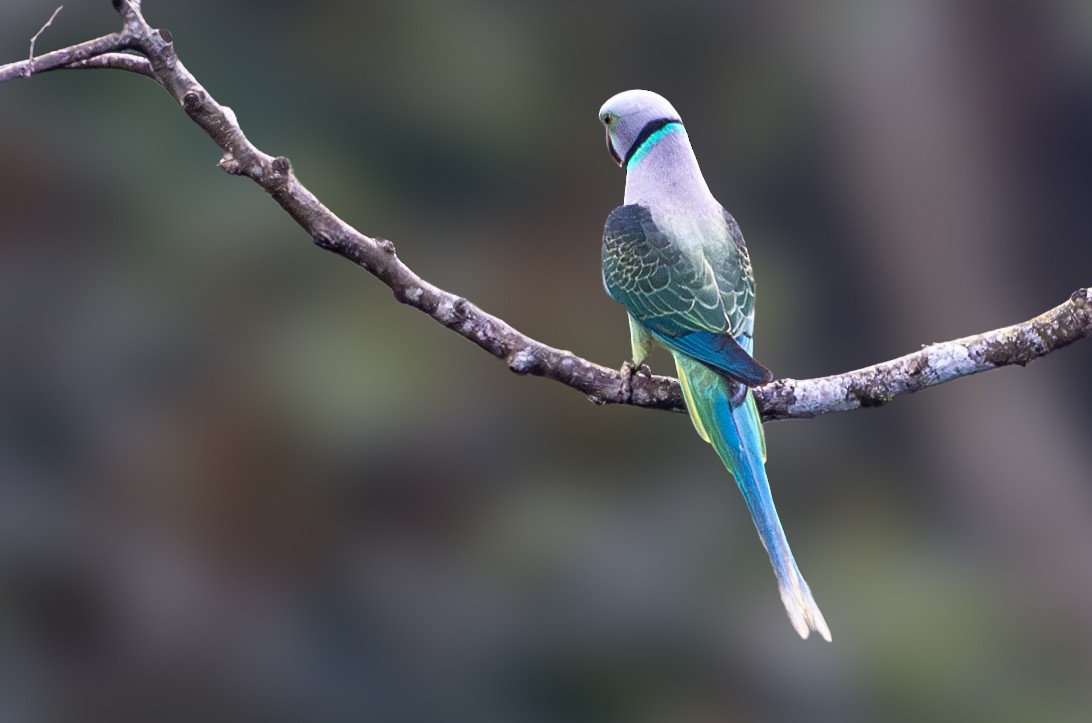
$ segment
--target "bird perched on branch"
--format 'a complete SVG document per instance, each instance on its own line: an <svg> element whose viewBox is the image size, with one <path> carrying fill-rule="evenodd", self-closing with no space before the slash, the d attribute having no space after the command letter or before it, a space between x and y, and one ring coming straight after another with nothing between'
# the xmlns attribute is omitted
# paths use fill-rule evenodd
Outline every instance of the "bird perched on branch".
<svg viewBox="0 0 1092 723"><path fill-rule="evenodd" d="M641 368L655 343L672 352L689 414L700 437L711 444L736 481L776 573L781 596L793 626L804 639L814 630L829 642L830 631L794 559L775 508L765 470L766 449L760 418L750 387L770 382L773 374L753 358L755 284L750 261L738 223L713 197L704 180L680 116L666 99L648 90L630 90L610 98L599 111L611 155L626 172L624 204L609 213L603 237L603 278L608 293L628 310L633 360L622 369L630 375Z"/></svg>

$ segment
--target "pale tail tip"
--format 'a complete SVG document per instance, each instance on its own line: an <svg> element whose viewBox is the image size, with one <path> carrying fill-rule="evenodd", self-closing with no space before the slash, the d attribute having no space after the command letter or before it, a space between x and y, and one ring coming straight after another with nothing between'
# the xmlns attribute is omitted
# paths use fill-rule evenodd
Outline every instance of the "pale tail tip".
<svg viewBox="0 0 1092 723"><path fill-rule="evenodd" d="M824 618L805 583L801 580L802 587L791 589L782 588L781 595L791 622L796 631L803 639L807 639L812 631L817 632L826 642L831 642L832 638L829 628Z"/></svg>

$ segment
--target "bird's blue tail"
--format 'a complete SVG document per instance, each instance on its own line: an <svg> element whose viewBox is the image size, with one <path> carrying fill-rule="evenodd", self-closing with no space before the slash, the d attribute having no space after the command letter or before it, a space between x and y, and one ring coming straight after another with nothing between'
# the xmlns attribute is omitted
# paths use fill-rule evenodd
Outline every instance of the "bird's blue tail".
<svg viewBox="0 0 1092 723"><path fill-rule="evenodd" d="M723 377L699 362L677 352L673 352L688 408L699 435L711 444L735 479L777 576L782 599L794 628L805 639L813 629L830 642L831 637L828 627L795 561L776 511L765 470L765 443L760 419L753 395L749 389L741 402L733 403L731 384Z"/></svg>

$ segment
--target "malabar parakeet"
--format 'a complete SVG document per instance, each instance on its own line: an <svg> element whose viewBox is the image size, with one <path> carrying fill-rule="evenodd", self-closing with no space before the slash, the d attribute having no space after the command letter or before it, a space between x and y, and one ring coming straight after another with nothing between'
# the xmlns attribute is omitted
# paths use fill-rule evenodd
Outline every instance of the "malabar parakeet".
<svg viewBox="0 0 1092 723"><path fill-rule="evenodd" d="M624 204L611 212L606 221L603 240L603 279L608 294L628 309L633 364L623 368L628 373L641 369L655 343L664 346L673 355L688 411L699 436L711 444L736 481L774 569L784 605L794 628L805 639L812 630L830 641L830 631L796 563L775 508L765 469L766 451L763 430L751 387L769 382L773 375L753 358L755 286L751 264L739 225L712 195L701 172L686 131L678 113L666 99L648 90L627 90L607 100L599 114L611 155L626 172Z"/></svg>

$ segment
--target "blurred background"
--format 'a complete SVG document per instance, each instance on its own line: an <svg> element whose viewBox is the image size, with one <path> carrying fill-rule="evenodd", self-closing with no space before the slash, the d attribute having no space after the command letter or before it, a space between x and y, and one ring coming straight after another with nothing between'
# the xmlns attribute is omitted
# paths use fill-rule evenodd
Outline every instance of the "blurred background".
<svg viewBox="0 0 1092 723"><path fill-rule="evenodd" d="M248 720L401 721L1084 721L1092 717L1092 342L860 412L768 425L769 474L791 543L833 632L834 644L799 640L787 621L767 559L728 474L682 415L596 406L560 384L525 378L410 308L353 265L320 250L253 184L217 171L218 150L150 80L113 71L58 72L0 87L0 715L4 721ZM1074 1L551 3L147 0L145 16L172 31L180 57L266 153L289 155L302 181L361 232L390 238L414 270L543 341L615 367L629 354L624 311L602 292L599 249L603 218L621 201L624 176L607 155L596 114L607 97L632 86L659 90L681 111L712 190L743 226L758 278L758 358L780 375L801 378L850 370L940 341L1028 319L1092 282L1088 219L1092 168L1092 5ZM41 52L116 30L118 21L106 0L70 2L37 44ZM0 13L0 62L20 59L53 3L6 0Z"/></svg>

